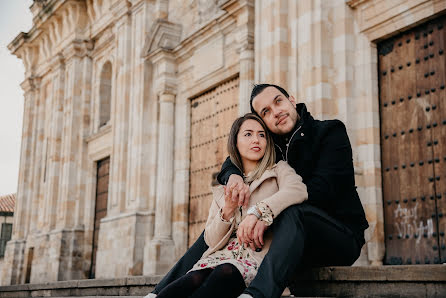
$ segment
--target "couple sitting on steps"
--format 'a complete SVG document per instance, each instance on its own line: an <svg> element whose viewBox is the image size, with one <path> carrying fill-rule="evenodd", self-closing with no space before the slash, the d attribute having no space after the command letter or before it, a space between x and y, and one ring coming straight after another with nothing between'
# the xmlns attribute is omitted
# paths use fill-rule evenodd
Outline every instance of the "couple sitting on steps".
<svg viewBox="0 0 446 298"><path fill-rule="evenodd" d="M303 103L299 103L281 87L269 84L261 84L254 87L251 94L250 103L252 112L236 119L232 126L228 140L228 156L217 179L223 185L213 188L213 199L204 231L193 245L147 297L214 297L230 298L242 297L269 298L280 297L293 273L309 266L352 265L359 256L364 242L364 231L368 225L355 185L351 146L344 124L338 120L319 121L312 117Z"/></svg>

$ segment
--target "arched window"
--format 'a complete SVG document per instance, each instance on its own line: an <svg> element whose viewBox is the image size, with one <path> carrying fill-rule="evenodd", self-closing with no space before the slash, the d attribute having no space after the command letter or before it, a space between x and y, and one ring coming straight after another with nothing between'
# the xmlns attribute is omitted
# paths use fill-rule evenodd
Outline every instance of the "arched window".
<svg viewBox="0 0 446 298"><path fill-rule="evenodd" d="M100 79L99 101L99 127L106 125L110 121L111 107L112 83L112 67L111 62L107 61L102 68Z"/></svg>

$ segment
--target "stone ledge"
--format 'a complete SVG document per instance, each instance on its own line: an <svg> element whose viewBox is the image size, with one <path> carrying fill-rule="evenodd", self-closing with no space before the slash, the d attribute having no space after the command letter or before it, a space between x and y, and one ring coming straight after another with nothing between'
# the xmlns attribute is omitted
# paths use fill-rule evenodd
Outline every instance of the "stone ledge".
<svg viewBox="0 0 446 298"><path fill-rule="evenodd" d="M419 281L417 282L426 281L432 282L441 281L446 281L446 265L401 265L397 266L392 266L344 267L325 267L312 269L296 277L299 280L342 281L396 281Z"/></svg>
<svg viewBox="0 0 446 298"><path fill-rule="evenodd" d="M291 292L296 296L312 297L316 296L359 297L446 297L446 265L417 265L403 266L356 267L327 267L311 269L295 277L293 282L290 286ZM37 297L41 296L54 297L118 296L137 297L143 296L150 292L161 279L162 275L138 276L110 279L80 280L53 282L38 284L27 284L7 286L0 286L0 297Z"/></svg>

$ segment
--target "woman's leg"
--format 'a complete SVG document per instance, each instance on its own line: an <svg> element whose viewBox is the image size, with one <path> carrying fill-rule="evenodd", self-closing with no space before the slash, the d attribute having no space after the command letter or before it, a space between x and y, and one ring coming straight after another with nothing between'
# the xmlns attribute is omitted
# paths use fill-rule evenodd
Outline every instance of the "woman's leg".
<svg viewBox="0 0 446 298"><path fill-rule="evenodd" d="M204 231L202 233L193 245L165 276L156 286L152 293L158 294L165 287L185 275L201 257L208 248L204 240Z"/></svg>
<svg viewBox="0 0 446 298"><path fill-rule="evenodd" d="M246 287L242 276L238 270L234 265L230 264L221 264L214 269L207 278L200 288L199 288L189 297L194 298L206 298L210 297L215 298L225 298L238 297L243 291Z"/></svg>
<svg viewBox="0 0 446 298"><path fill-rule="evenodd" d="M166 286L161 290L157 296L157 298L179 298L183 297L187 298L198 288L202 285L205 280L213 270L209 268L210 269L205 269L193 271L183 276Z"/></svg>

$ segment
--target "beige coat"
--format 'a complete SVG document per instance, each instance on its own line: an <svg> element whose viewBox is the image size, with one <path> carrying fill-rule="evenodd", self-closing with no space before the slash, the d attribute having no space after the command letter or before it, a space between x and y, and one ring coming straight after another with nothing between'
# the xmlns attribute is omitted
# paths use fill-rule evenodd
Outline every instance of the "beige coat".
<svg viewBox="0 0 446 298"><path fill-rule="evenodd" d="M283 210L292 205L301 203L308 198L307 189L300 176L284 161L280 161L270 169L265 171L263 175L258 179L252 182L249 188L251 195L248 207L243 209L241 215L238 208L235 214L235 219L231 222L225 222L220 219L220 209L224 207L225 202L223 186L213 187L213 199L206 224L204 238L206 243L209 247L202 256L203 258L223 248L228 242L238 223L246 217L247 209L259 202L262 201L268 205L272 211L274 220ZM264 246L260 252L251 251L252 256L260 264L268 251L272 240L272 233L267 229L264 236Z"/></svg>

